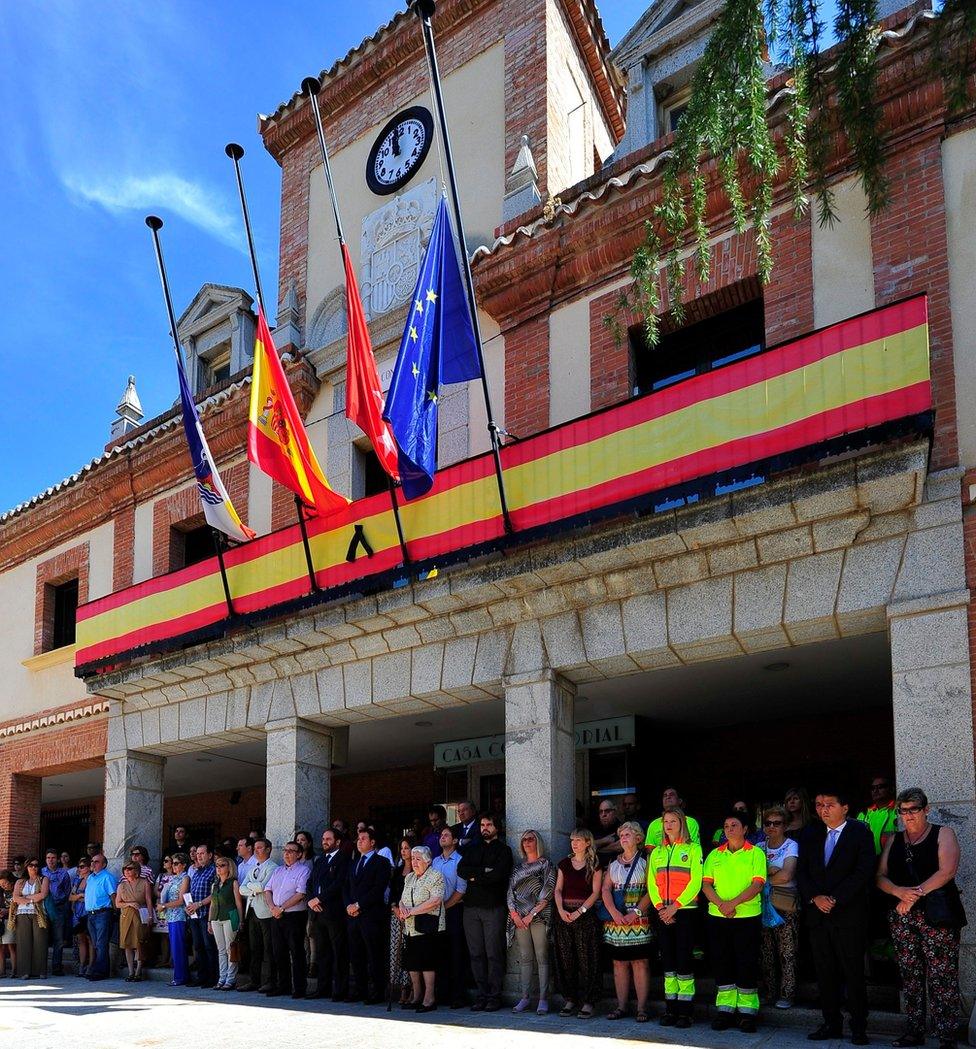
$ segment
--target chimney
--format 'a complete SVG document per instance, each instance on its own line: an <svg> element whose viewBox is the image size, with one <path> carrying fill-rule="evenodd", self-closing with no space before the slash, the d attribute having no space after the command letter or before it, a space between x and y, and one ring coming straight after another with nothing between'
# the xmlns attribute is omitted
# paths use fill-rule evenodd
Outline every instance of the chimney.
<svg viewBox="0 0 976 1049"><path fill-rule="evenodd" d="M121 438L139 426L144 414L136 389L134 376L130 375L123 395L116 409L117 418L112 422L111 431L111 439Z"/></svg>

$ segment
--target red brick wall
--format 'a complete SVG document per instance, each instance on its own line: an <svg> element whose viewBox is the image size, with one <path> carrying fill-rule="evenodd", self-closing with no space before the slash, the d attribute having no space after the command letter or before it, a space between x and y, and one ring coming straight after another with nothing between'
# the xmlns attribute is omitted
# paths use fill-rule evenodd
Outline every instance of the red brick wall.
<svg viewBox="0 0 976 1049"><path fill-rule="evenodd" d="M589 316L591 409L595 410L627 399L632 394L633 380L631 350L627 329L641 320L631 311L617 308L622 288L606 293L591 300ZM606 317L614 315L618 327L615 331L606 322Z"/></svg>
<svg viewBox="0 0 976 1049"><path fill-rule="evenodd" d="M549 426L549 316L543 315L521 325L505 335L505 428L515 435L523 439Z"/></svg>
<svg viewBox="0 0 976 1049"><path fill-rule="evenodd" d="M113 546L113 592L123 589L133 584L134 572L135 513L134 505L120 509L114 519Z"/></svg>
<svg viewBox="0 0 976 1049"><path fill-rule="evenodd" d="M775 254L774 267L770 282L763 290L767 346L773 346L810 332L814 326L811 213L797 221L791 211L773 218L771 228Z"/></svg>
<svg viewBox="0 0 976 1049"><path fill-rule="evenodd" d="M891 207L871 222L876 305L881 306L920 292L928 293L930 353L934 402L936 415L931 467L937 470L958 464L955 388L953 365L944 189L940 138L934 137L912 141L909 147L887 161L886 171L891 183Z"/></svg>
<svg viewBox="0 0 976 1049"><path fill-rule="evenodd" d="M52 646L54 623L54 604L53 587L77 578L79 584L78 601L79 605L87 601L89 573L89 545L86 541L38 564L36 573L34 655L50 650Z"/></svg>

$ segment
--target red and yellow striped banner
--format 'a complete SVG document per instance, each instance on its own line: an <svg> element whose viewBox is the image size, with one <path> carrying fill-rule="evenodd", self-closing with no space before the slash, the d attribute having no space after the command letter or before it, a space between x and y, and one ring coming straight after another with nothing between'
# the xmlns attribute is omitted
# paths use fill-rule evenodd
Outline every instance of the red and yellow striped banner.
<svg viewBox="0 0 976 1049"><path fill-rule="evenodd" d="M714 475L788 456L855 433L922 415L931 409L926 299L918 297L841 323L753 357L554 428L503 449L504 476L515 536L505 537L490 454L476 457L440 471L429 494L402 506L401 515L410 556L417 566L459 560L493 543L517 543L638 502ZM138 650L174 648L189 635L217 634L259 613L266 616L310 594L304 554L297 524L226 553L227 576L238 619L229 621L216 559L144 582L86 604L78 610L76 669L86 674L120 662ZM382 586L403 563L389 498L384 492L308 522L311 550L323 599ZM345 559L359 524L376 555Z"/></svg>

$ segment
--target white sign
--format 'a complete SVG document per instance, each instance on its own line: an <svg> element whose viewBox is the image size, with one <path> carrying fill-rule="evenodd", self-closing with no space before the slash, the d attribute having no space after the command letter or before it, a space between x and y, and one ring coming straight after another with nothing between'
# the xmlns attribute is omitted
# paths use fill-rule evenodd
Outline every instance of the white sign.
<svg viewBox="0 0 976 1049"><path fill-rule="evenodd" d="M439 743L434 746L434 764L438 769L504 758L505 738L504 733L490 736ZM575 749L580 750L617 746L633 745L635 741L635 719L633 715L607 719L578 724L575 728Z"/></svg>

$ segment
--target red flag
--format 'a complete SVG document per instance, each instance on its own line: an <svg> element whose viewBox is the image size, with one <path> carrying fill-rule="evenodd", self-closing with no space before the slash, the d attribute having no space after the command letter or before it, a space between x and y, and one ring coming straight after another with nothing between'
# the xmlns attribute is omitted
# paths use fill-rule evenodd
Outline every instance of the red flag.
<svg viewBox="0 0 976 1049"><path fill-rule="evenodd" d="M263 312L259 307L252 380L248 432L248 458L264 472L295 493L309 512L315 514L327 514L348 505L349 500L331 489L319 465L286 377Z"/></svg>
<svg viewBox="0 0 976 1049"><path fill-rule="evenodd" d="M360 427L370 440L381 466L394 481L399 480L398 452L388 423L382 418L383 396L368 328L364 314L355 274L346 245L342 244L346 283L346 301L348 326L347 359L346 416Z"/></svg>

